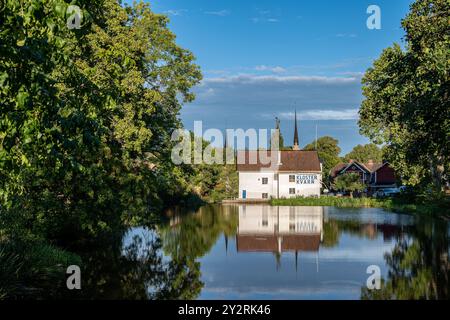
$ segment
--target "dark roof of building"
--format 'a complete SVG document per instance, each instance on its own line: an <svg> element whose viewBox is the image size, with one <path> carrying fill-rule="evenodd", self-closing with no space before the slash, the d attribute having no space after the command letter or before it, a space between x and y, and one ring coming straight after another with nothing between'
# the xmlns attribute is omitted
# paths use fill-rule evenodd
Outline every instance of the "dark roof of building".
<svg viewBox="0 0 450 320"><path fill-rule="evenodd" d="M337 174L339 172L345 168L348 164L344 163L339 163L330 170L330 175L333 177L335 177Z"/></svg>
<svg viewBox="0 0 450 320"><path fill-rule="evenodd" d="M348 166L352 164L353 163L357 165L370 173L372 173L383 167L385 163L377 163L370 161L368 163L364 163L357 161L351 161L348 163L340 163L338 164L330 170L330 174L333 178L334 177Z"/></svg>
<svg viewBox="0 0 450 320"><path fill-rule="evenodd" d="M321 172L320 162L317 151L274 151L274 162L273 167L279 171L290 172ZM263 169L268 169L272 166L269 161L272 155L272 151L238 151L237 156L237 171L259 171ZM281 154L281 163L278 167L278 158Z"/></svg>
<svg viewBox="0 0 450 320"><path fill-rule="evenodd" d="M370 161L368 163L364 163L356 162L359 164L363 166L370 172L374 172L376 171L383 166L383 163L377 163Z"/></svg>
<svg viewBox="0 0 450 320"><path fill-rule="evenodd" d="M242 252L278 252L278 239L276 235L237 235L236 241L237 247L237 251ZM280 235L282 239L281 244L281 252L292 251L318 251L320 244L320 234L313 234L309 235L305 234L289 234L285 235Z"/></svg>

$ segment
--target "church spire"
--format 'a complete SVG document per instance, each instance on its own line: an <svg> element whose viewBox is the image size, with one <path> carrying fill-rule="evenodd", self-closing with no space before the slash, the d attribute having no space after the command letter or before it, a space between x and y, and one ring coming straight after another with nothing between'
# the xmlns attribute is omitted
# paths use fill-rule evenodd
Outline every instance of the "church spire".
<svg viewBox="0 0 450 320"><path fill-rule="evenodd" d="M295 119L294 136L294 141L293 150L299 150L299 142L298 135L297 120L296 109L295 111Z"/></svg>

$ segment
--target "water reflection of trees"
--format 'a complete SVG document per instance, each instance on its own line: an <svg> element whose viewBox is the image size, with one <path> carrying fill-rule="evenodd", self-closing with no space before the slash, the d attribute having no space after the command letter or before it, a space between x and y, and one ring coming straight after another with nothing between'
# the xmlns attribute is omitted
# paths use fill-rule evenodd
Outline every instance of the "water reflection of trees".
<svg viewBox="0 0 450 320"><path fill-rule="evenodd" d="M91 250L82 254L83 264L86 268L82 271L83 277L83 287L80 293L69 293L81 298L85 297L91 299L194 299L199 295L203 285L201 281L200 264L197 259L209 251L222 233L229 237L236 233L238 218L235 206L204 206L196 212L184 213L175 209L170 212L171 217L165 222L157 226L155 230L146 230L143 234L135 235L125 247L122 240L124 234L105 241L106 246L99 244L100 249Z"/></svg>
<svg viewBox="0 0 450 320"><path fill-rule="evenodd" d="M163 256L161 240L155 233L149 232L151 236L137 235L132 238L131 242L124 247L121 239L110 240L107 246L100 245L97 249L82 253L83 264L82 277L82 291L67 292L68 298L109 299L195 299L201 291L203 284L200 280L200 263L185 258L177 259L168 259Z"/></svg>
<svg viewBox="0 0 450 320"><path fill-rule="evenodd" d="M181 215L176 213L171 217L171 222L160 226L158 230L163 242L164 252L174 258L180 258L195 259L201 257L209 252L221 234L224 234L226 238L236 234L238 223L238 206L215 206L211 205L202 207L194 214Z"/></svg>
<svg viewBox="0 0 450 320"><path fill-rule="evenodd" d="M381 290L369 290L363 286L361 295L362 299L449 299L449 282L450 268L448 252L449 253L448 222L440 220L433 220L422 217L417 219L415 227L410 230L410 238L399 237L395 246L391 252L385 255L386 263L389 269L387 279L383 279Z"/></svg>
<svg viewBox="0 0 450 320"><path fill-rule="evenodd" d="M106 246L100 245L100 249L81 254L84 264L82 293L71 292L67 294L94 299L194 299L198 297L203 286L198 258L209 252L222 234L227 238L236 235L239 221L238 206L204 206L194 213L183 214L174 210L166 222L159 225L155 229L140 236L135 236L123 247L123 234L105 242ZM383 282L382 289L377 291L369 291L363 288L361 298L368 299L448 299L449 270L448 249L448 222L418 218L413 226L378 223L362 223L356 220L327 219L323 226L324 234L322 246L331 247L338 245L339 239L344 233L373 240L381 234L386 239L393 239L396 244L392 251L384 256L389 269L388 276Z"/></svg>
<svg viewBox="0 0 450 320"><path fill-rule="evenodd" d="M336 247L339 243L340 236L344 233L356 236L362 238L368 238L372 239L376 236L377 232L375 230L377 225L368 223L369 224L362 224L356 220L345 220L329 219L324 221L323 228L324 232L322 246L327 247Z"/></svg>
<svg viewBox="0 0 450 320"><path fill-rule="evenodd" d="M237 213L233 206L228 207L216 206L204 206L197 211L182 214L176 210L172 212L172 217L155 228L145 229L141 232L134 232L132 238L127 237L125 230L117 231L98 238L95 243L87 244L77 248L72 248L80 255L82 260L81 271L82 289L70 291L63 287L58 289L62 298L77 299L196 299L203 287L200 270L200 264L196 259L209 251L222 233L230 236L236 233L237 223Z"/></svg>

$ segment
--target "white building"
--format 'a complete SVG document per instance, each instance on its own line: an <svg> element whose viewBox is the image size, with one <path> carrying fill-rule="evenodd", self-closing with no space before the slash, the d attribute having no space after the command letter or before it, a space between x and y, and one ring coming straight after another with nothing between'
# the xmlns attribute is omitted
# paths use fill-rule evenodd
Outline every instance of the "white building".
<svg viewBox="0 0 450 320"><path fill-rule="evenodd" d="M239 199L245 199L289 198L301 196L306 197L314 196L319 198L322 182L322 168L317 151L303 151L299 150L298 139L297 124L295 121L294 143L293 150L285 151L275 151L272 158L272 151L238 151L237 160L237 170L239 174ZM267 157L272 159L271 163L267 164Z"/></svg>
<svg viewBox="0 0 450 320"><path fill-rule="evenodd" d="M322 183L322 174L321 165L316 151L279 151L278 157L282 161L273 168L269 168L259 162L256 164L238 164L237 168L239 175L239 198L244 199L288 198L302 196L306 197L315 196L319 197ZM261 153L256 151L245 151L247 158L252 152Z"/></svg>

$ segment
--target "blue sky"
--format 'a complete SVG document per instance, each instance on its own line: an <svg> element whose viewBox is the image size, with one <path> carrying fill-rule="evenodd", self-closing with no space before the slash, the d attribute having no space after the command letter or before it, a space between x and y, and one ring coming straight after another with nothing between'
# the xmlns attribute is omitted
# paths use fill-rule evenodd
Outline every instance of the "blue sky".
<svg viewBox="0 0 450 320"><path fill-rule="evenodd" d="M194 120L203 120L203 128L244 128L273 128L275 115L281 119L281 129L287 145L293 144L293 112L296 107L299 118L300 142L302 146L314 140L316 124L319 136L330 135L338 139L344 155L357 144L369 142L366 138L361 136L357 125L357 112L362 100L360 79L363 73L380 54L382 50L396 42L401 43L404 33L400 26L401 19L407 14L411 0L344 0L340 1L248 0L156 0L150 2L153 11L166 14L171 18L170 27L177 36L177 43L193 52L204 75L203 83L194 89L198 97L194 102L184 106L180 115L186 129L192 129ZM381 8L381 30L370 30L366 27L367 7L373 3Z"/></svg>

